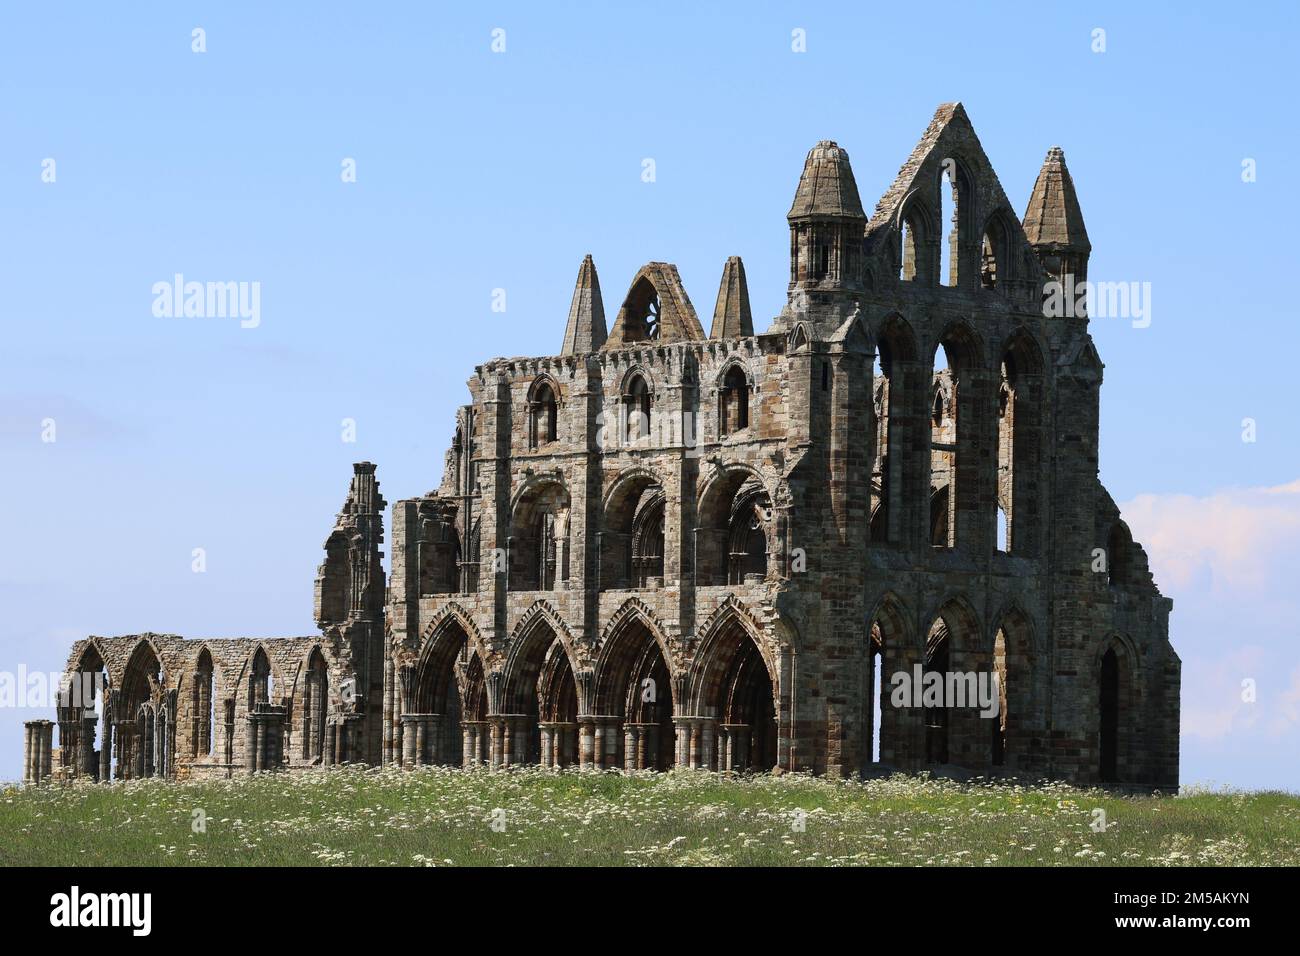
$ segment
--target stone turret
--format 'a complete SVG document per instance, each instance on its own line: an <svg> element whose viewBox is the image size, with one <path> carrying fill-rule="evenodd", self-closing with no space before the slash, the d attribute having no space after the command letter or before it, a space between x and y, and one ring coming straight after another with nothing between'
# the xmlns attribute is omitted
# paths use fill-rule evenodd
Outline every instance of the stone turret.
<svg viewBox="0 0 1300 956"><path fill-rule="evenodd" d="M592 257L589 253L582 262L576 282L561 352L564 355L579 355L594 352L603 347L607 339L607 329L598 276Z"/></svg>
<svg viewBox="0 0 1300 956"><path fill-rule="evenodd" d="M1064 153L1060 147L1054 145L1048 152L1034 186L1023 221L1023 227L1030 244L1045 268L1054 278L1061 279L1066 275L1073 274L1077 283L1086 279L1088 260L1091 248L1072 178L1066 165Z"/></svg>
<svg viewBox="0 0 1300 956"><path fill-rule="evenodd" d="M847 317L864 289L864 237L867 218L863 209L847 152L832 141L825 140L816 144L808 153L792 205L787 215L790 231L791 262L789 294L786 315L805 313L826 320L824 332L834 331Z"/></svg>
<svg viewBox="0 0 1300 956"><path fill-rule="evenodd" d="M740 256L728 257L724 267L709 338L720 339L752 336L754 331L744 266Z"/></svg>

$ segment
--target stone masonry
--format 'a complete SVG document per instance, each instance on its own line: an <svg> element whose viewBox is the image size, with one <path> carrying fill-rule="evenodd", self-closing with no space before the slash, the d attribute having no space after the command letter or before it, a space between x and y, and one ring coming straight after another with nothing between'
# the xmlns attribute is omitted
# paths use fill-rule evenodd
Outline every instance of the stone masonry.
<svg viewBox="0 0 1300 956"><path fill-rule="evenodd" d="M85 639L74 646L56 722L30 722L25 779L222 775L346 762L637 769L789 770L840 775L898 770L1058 779L1148 790L1177 790L1180 662L1167 637L1170 607L1098 476L1098 407L1103 368L1084 315L1050 316L1043 303L1052 283L1086 280L1090 245L1063 151L1049 150L1023 219L1015 216L961 104L944 104L870 216L862 205L846 151L826 140L810 150L788 213L790 274L787 304L765 332L755 333L742 261L727 258L707 336L674 265L651 261L637 272L608 327L594 260L582 261L559 355L492 359L474 370L437 489L392 505L390 576L382 569L383 508L373 463L358 463L316 579L317 636L196 641L155 634ZM950 687L996 675L997 715L951 696L900 707L893 691L902 674Z"/></svg>

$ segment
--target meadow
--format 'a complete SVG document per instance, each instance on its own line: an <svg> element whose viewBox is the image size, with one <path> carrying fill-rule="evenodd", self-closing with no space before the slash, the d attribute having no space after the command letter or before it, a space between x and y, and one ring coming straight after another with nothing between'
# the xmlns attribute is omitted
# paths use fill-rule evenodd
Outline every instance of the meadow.
<svg viewBox="0 0 1300 956"><path fill-rule="evenodd" d="M26 788L7 786L0 794L0 865L541 866L1103 866L1300 865L1300 795L1191 789L1178 796L1124 796L1048 783L1026 786L976 780L964 783L901 775L866 781L833 780L794 774L725 778L704 772L640 773L549 771L531 767L504 771L343 767L323 771L267 774L209 782L145 780L104 786L78 783Z"/></svg>

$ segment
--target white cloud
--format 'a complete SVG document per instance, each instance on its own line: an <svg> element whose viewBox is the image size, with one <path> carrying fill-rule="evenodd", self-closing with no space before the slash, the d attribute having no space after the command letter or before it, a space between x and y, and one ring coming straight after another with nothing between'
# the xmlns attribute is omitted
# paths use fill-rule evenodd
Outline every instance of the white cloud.
<svg viewBox="0 0 1300 956"><path fill-rule="evenodd" d="M1300 553L1300 480L1272 487L1224 489L1203 497L1188 495L1139 495L1120 509L1134 536L1146 548L1156 580L1166 593L1196 587L1235 596L1271 594L1278 585L1293 586L1288 580L1298 566L1294 560Z"/></svg>
<svg viewBox="0 0 1300 956"><path fill-rule="evenodd" d="M1143 494L1120 506L1124 518L1148 554L1155 582L1175 602L1170 624L1171 639L1183 662L1181 705L1184 742L1211 748L1273 764L1280 736L1300 741L1300 590L1295 579L1300 567L1300 482L1267 487L1222 489L1205 496ZM1254 703L1242 700L1242 680L1254 680L1258 696ZM1202 774L1184 765L1184 776L1192 780Z"/></svg>

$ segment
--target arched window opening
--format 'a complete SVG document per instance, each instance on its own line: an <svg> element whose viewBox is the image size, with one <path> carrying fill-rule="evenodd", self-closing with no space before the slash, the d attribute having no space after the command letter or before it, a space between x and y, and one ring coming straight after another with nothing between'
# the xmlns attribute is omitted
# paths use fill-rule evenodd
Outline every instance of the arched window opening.
<svg viewBox="0 0 1300 956"><path fill-rule="evenodd" d="M941 166L939 177L940 228L939 259L939 280L941 285L956 287L968 279L963 272L962 257L969 245L969 233L974 232L974 228L967 229L970 212L965 207L971 189L964 170L957 160L949 156Z"/></svg>
<svg viewBox="0 0 1300 956"><path fill-rule="evenodd" d="M569 543L570 497L564 486L554 480L528 491L516 504L511 524L507 589L513 591L551 591L561 587L569 578Z"/></svg>
<svg viewBox="0 0 1300 956"><path fill-rule="evenodd" d="M1003 553L1010 553L1010 527L1008 510L1000 500L997 508L998 514L996 533L996 550Z"/></svg>
<svg viewBox="0 0 1300 956"><path fill-rule="evenodd" d="M744 469L734 469L716 480L705 489L698 506L694 545L695 579L699 586L739 585L758 583L767 577L769 566L769 544L772 539L774 518L770 497L759 479Z"/></svg>
<svg viewBox="0 0 1300 956"><path fill-rule="evenodd" d="M651 431L653 398L645 378L639 374L634 374L627 382L622 400L624 423L624 439L626 444L632 444L649 438Z"/></svg>
<svg viewBox="0 0 1300 956"><path fill-rule="evenodd" d="M981 243L980 284L984 289L996 290L1006 278L1010 259L1009 254L1009 232L1000 214L996 214L987 222Z"/></svg>
<svg viewBox="0 0 1300 956"><path fill-rule="evenodd" d="M529 415L529 445L534 449L557 440L558 407L555 392L549 383L542 381L535 386L528 405Z"/></svg>
<svg viewBox="0 0 1300 956"><path fill-rule="evenodd" d="M1030 556L1036 551L1038 538L1037 467L1041 452L1039 430L1042 361L1037 346L1026 332L1014 335L1001 360L998 404L997 487L998 498L1005 511L1005 551Z"/></svg>
<svg viewBox="0 0 1300 956"><path fill-rule="evenodd" d="M931 546L944 548L955 547L954 504L952 491L956 478L957 426L955 401L948 398L949 391L955 388L946 348L941 345L937 351L930 419L930 460Z"/></svg>
<svg viewBox="0 0 1300 956"><path fill-rule="evenodd" d="M882 631L878 623L872 625L868 653L870 697L871 705L870 709L872 733L870 761L875 765L881 762L881 747L883 723L884 641Z"/></svg>
<svg viewBox="0 0 1300 956"><path fill-rule="evenodd" d="M998 272L998 264L996 251L990 236L986 233L982 240L980 278L982 287L991 290L997 288Z"/></svg>
<svg viewBox="0 0 1300 956"><path fill-rule="evenodd" d="M949 712L942 699L937 706L928 705L924 706L926 761L931 764L944 764L949 762ZM941 686L945 686L949 665L950 643L947 625L940 619L935 621L927 638L923 674L938 673Z"/></svg>
<svg viewBox="0 0 1300 956"><path fill-rule="evenodd" d="M901 216L898 234L899 246L897 255L898 269L898 278L902 281L934 283L934 273L926 237L932 233L926 224L928 210L919 197L914 197L907 205Z"/></svg>
<svg viewBox="0 0 1300 956"><path fill-rule="evenodd" d="M307 667L303 705L302 730L303 742L302 757L311 762L323 762L324 758L329 686L328 669L321 650L318 646L311 653Z"/></svg>
<svg viewBox="0 0 1300 956"><path fill-rule="evenodd" d="M892 676L898 673L912 674L914 665L923 662L909 627L910 615L890 596L880 606L871 619L864 641L864 699L870 701L868 716L871 723L868 734L864 734L859 752L863 764L882 763L917 770L921 761L914 742L920 740L922 712L906 707L896 707L891 704Z"/></svg>
<svg viewBox="0 0 1300 956"><path fill-rule="evenodd" d="M872 542L887 542L889 538L889 525L888 516L890 473L890 380L882 367L880 355L878 353L873 363L873 408L876 424L876 443L871 482L871 515L868 539Z"/></svg>
<svg viewBox="0 0 1300 956"><path fill-rule="evenodd" d="M915 479L909 463L915 459L908 451L916 439L911 436L918 426L924 427L924 416L918 423L909 405L915 404L917 396L907 394L905 368L916 361L917 349L911 331L899 316L888 316L877 332L876 355L873 364L872 394L876 425L876 444L871 477L872 486L870 540L877 543L898 542L909 537L906 516L908 512L907 487L910 479Z"/></svg>
<svg viewBox="0 0 1300 956"><path fill-rule="evenodd" d="M661 493L643 498L633 518L628 578L634 588L657 588L663 585L664 560L665 499Z"/></svg>
<svg viewBox="0 0 1300 956"><path fill-rule="evenodd" d="M1099 778L1104 783L1119 782L1118 752L1119 748L1120 700L1120 663L1114 648L1109 648L1102 657L1100 669L1099 692Z"/></svg>
<svg viewBox="0 0 1300 956"><path fill-rule="evenodd" d="M719 431L721 435L733 434L749 426L749 381L743 369L738 366L732 366L723 379L720 397L720 414Z"/></svg>
<svg viewBox="0 0 1300 956"><path fill-rule="evenodd" d="M213 695L213 661L209 651L206 647L201 650L193 678L192 686L191 709L192 713L191 752L193 757L202 757L211 755L212 747L215 706Z"/></svg>
<svg viewBox="0 0 1300 956"><path fill-rule="evenodd" d="M901 243L899 262L899 280L914 281L917 276L917 236L911 222L904 220L900 239Z"/></svg>
<svg viewBox="0 0 1300 956"><path fill-rule="evenodd" d="M940 283L953 288L958 285L961 240L958 178L959 174L954 159L944 159L939 186L941 223L943 239L940 245Z"/></svg>
<svg viewBox="0 0 1300 956"><path fill-rule="evenodd" d="M770 506L766 494L754 480L749 488L743 488L734 501L729 522L728 549L728 584L742 584L759 583L766 577L768 565L766 525L770 519Z"/></svg>
<svg viewBox="0 0 1300 956"><path fill-rule="evenodd" d="M664 570L664 519L666 499L661 485L647 474L637 474L618 481L606 504L602 529L598 534L599 543L598 578L600 590L661 586Z"/></svg>
<svg viewBox="0 0 1300 956"><path fill-rule="evenodd" d="M259 647L253 659L249 680L249 711L252 712L258 704L270 703L273 699L273 680L270 664L263 648Z"/></svg>
<svg viewBox="0 0 1300 956"><path fill-rule="evenodd" d="M996 767L1006 766L1007 760L1007 730L1008 722L1007 703L1008 699L1007 688L1007 649L1005 633L1000 627L995 638L993 656L993 672L997 679L998 714L990 720L991 730L991 762Z"/></svg>
<svg viewBox="0 0 1300 956"><path fill-rule="evenodd" d="M932 536L932 545L949 548L971 545L966 535L975 534L982 541L985 515L981 510L978 466L981 461L976 430L980 408L972 404L977 393L969 383L980 363L980 348L972 330L963 323L956 323L945 330L933 355L932 403L930 426L929 489L932 503L938 504L935 495L946 488L947 519L943 524L946 539L942 544L937 536Z"/></svg>
<svg viewBox="0 0 1300 956"><path fill-rule="evenodd" d="M632 287L622 308L623 330L623 338L626 343L658 340L661 332L661 306L659 297L654 285L647 277L643 276Z"/></svg>

